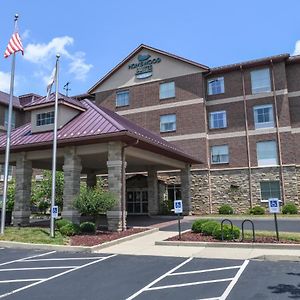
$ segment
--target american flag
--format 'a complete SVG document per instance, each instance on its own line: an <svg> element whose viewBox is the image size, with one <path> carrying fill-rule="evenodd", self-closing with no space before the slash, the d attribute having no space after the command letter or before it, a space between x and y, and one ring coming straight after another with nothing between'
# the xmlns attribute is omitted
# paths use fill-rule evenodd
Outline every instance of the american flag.
<svg viewBox="0 0 300 300"><path fill-rule="evenodd" d="M14 32L8 44L5 52L4 55L5 58L9 57L12 54L16 52L21 51L23 55L24 53L24 51L22 43L18 32Z"/></svg>

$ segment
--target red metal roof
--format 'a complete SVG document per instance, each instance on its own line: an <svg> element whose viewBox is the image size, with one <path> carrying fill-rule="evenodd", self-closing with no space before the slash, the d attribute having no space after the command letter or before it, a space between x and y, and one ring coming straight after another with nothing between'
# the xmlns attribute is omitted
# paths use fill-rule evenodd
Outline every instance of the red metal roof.
<svg viewBox="0 0 300 300"><path fill-rule="evenodd" d="M39 107L43 107L52 106L55 100L55 93L51 93L48 99L47 96L41 97L37 99L36 99L32 102L29 103L24 106L24 110L30 110L35 109ZM68 97L64 95L59 93L58 98L58 102L62 104L69 105L70 105L81 110L85 110L85 108L81 103L80 101L70 97Z"/></svg>
<svg viewBox="0 0 300 300"><path fill-rule="evenodd" d="M150 149L155 152L164 154L189 163L200 163L197 159L193 158L159 136L135 124L123 117L107 109L97 106L89 100L82 100L82 105L86 110L82 112L63 127L58 130L58 146L62 145L86 141L90 140L94 142L101 142L101 140L113 136L126 136L130 139L137 139L142 142L137 145L138 147ZM12 131L11 136L11 151L22 151L31 148L51 147L53 139L53 131L34 133L31 132L31 122ZM4 153L6 142L6 134L0 136L0 152Z"/></svg>

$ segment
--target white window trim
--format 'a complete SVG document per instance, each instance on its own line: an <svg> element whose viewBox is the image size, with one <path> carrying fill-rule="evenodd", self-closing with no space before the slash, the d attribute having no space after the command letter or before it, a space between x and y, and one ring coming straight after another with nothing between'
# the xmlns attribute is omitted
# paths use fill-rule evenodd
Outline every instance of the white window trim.
<svg viewBox="0 0 300 300"><path fill-rule="evenodd" d="M251 90L252 94L258 94L267 93L272 91L271 81L270 70L269 68L263 68L259 69L250 71L251 85ZM269 81L269 84L268 89L262 91L261 89L263 89L267 87L266 85L265 87L253 88L252 72L253 73L258 71L262 71L263 70L268 70L269 78L268 77Z"/></svg>
<svg viewBox="0 0 300 300"><path fill-rule="evenodd" d="M209 114L209 128L212 129L218 129L227 128L227 113L224 109L223 111L219 111L211 112ZM213 127L213 124L212 119L213 115L217 114L221 114L219 113L224 113L224 127Z"/></svg>
<svg viewBox="0 0 300 300"><path fill-rule="evenodd" d="M175 81L171 81L169 82L164 82L160 83L159 88L159 99L162 100L166 99L175 98L176 96L176 88ZM173 84L174 86L174 95L163 97L162 98L161 92L161 88L164 84L165 85L167 84Z"/></svg>
<svg viewBox="0 0 300 300"><path fill-rule="evenodd" d="M120 90L122 91L117 91L116 94L116 107L124 107L129 106L130 96L129 94L129 90ZM126 94L124 93L128 94L128 103L124 105L119 105L118 102L118 94Z"/></svg>
<svg viewBox="0 0 300 300"><path fill-rule="evenodd" d="M273 128L275 127L274 118L273 106L272 104L269 104L265 105L257 105L253 107L254 121L255 125L255 129L268 128ZM257 109L263 109L265 108L271 108L272 121L270 122L258 123L257 113Z"/></svg>
<svg viewBox="0 0 300 300"><path fill-rule="evenodd" d="M211 146L210 153L211 165L227 164L229 164L229 148L228 144L224 144L222 145L217 145ZM215 147L220 147L222 146L226 146L228 151L227 154L227 156L228 158L226 162L213 162L212 156L213 158L213 153L212 149Z"/></svg>
<svg viewBox="0 0 300 300"><path fill-rule="evenodd" d="M257 166L261 167L265 167L278 166L278 155L277 142L274 140L268 140L264 141L260 141L256 143L256 154L257 162ZM276 158L275 156L276 162L277 163L273 163L259 164L260 163L258 162L263 160L259 160L258 155L258 144L264 143L268 143L266 142L273 142L275 145L275 150Z"/></svg>
<svg viewBox="0 0 300 300"><path fill-rule="evenodd" d="M161 115L160 118L160 131L161 133L170 132L175 132L177 129L177 118L176 114L164 114L166 115ZM162 130L162 124L166 124L171 122L163 123L162 122L162 117L164 117L165 116L175 116L175 120L174 125L175 123L175 128L171 130Z"/></svg>
<svg viewBox="0 0 300 300"><path fill-rule="evenodd" d="M224 78L222 75L221 77L217 77L209 79L207 82L207 94L210 95L215 95L224 94L225 92L225 83ZM221 90L223 90L219 93L213 93L212 87L211 87L210 83L211 83L215 81L220 81L222 82L222 86Z"/></svg>

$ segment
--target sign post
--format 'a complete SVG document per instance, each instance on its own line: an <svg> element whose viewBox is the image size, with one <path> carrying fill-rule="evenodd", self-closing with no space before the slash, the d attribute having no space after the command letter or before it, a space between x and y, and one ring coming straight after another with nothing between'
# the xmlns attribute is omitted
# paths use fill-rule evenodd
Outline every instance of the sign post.
<svg viewBox="0 0 300 300"><path fill-rule="evenodd" d="M280 208L279 199L275 198L269 198L268 202L269 204L269 212L274 214L275 227L276 231L277 241L279 241L278 220L277 222L277 213L280 213Z"/></svg>
<svg viewBox="0 0 300 300"><path fill-rule="evenodd" d="M177 213L178 219L178 228L179 236L179 240L181 240L181 230L180 215L183 211L182 200L175 200L174 203L174 211L176 215Z"/></svg>

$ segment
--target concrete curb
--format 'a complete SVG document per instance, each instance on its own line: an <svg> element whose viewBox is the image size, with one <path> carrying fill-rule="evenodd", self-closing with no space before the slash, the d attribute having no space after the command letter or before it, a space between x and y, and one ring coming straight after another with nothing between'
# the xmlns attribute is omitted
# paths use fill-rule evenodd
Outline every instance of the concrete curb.
<svg viewBox="0 0 300 300"><path fill-rule="evenodd" d="M266 244L260 243L244 243L222 242L199 242L177 241L157 241L156 240L155 245L166 246L178 246L199 247L224 248L233 248L254 249L275 249L296 250L300 250L300 244L280 244L264 243Z"/></svg>
<svg viewBox="0 0 300 300"><path fill-rule="evenodd" d="M63 252L79 252L92 253L98 250L109 247L115 245L144 236L160 230L157 228L152 229L141 232L128 236L108 242L101 244L89 247L90 246L74 246L64 245L42 244L38 244L28 243L9 241L0 241L0 247L8 248L21 249L28 249L56 251Z"/></svg>
<svg viewBox="0 0 300 300"><path fill-rule="evenodd" d="M112 246L120 244L124 242L132 240L136 238L137 238L154 233L155 232L159 231L159 228L155 228L151 229L141 232L128 236L118 239L108 242L90 247L92 253L98 250L99 250Z"/></svg>

